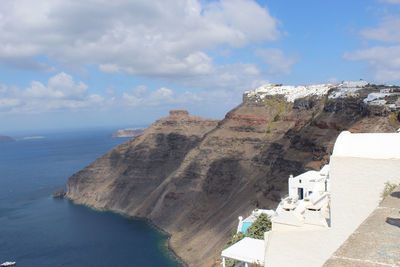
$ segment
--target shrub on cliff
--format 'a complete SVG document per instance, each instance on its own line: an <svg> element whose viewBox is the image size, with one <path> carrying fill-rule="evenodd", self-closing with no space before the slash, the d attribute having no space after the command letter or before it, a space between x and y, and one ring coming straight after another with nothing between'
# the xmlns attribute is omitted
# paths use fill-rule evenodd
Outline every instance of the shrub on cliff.
<svg viewBox="0 0 400 267"><path fill-rule="evenodd" d="M271 230L272 224L270 219L268 215L264 214L260 214L254 223L249 227L247 231L249 237L257 239L264 239L264 232Z"/></svg>
<svg viewBox="0 0 400 267"><path fill-rule="evenodd" d="M271 230L272 224L269 216L265 214L260 214L256 220L247 230L247 234L245 234L241 232L238 233L234 232L229 239L225 247L225 248L229 247L243 239L245 237L249 237L257 239L264 239L264 232ZM226 259L225 267L231 267L235 266L239 262L238 261L230 259ZM254 266L258 266L260 265L254 264L251 265Z"/></svg>

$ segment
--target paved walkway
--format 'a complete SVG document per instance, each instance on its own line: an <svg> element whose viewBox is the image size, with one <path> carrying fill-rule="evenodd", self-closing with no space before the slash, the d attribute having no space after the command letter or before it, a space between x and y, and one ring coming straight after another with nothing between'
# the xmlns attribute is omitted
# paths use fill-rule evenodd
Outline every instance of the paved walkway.
<svg viewBox="0 0 400 267"><path fill-rule="evenodd" d="M344 266L359 267L371 267L394 266L400 266L400 185L388 197L383 200L379 206L357 229L334 254L324 265L324 267L340 267Z"/></svg>

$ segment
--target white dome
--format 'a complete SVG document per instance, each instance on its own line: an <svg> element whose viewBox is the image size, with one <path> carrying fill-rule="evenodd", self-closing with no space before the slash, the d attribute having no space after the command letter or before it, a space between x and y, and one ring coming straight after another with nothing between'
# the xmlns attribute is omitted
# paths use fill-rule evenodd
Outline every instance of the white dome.
<svg viewBox="0 0 400 267"><path fill-rule="evenodd" d="M355 133L353 134L347 131L343 131L338 137L335 143L332 156L335 157L353 157L368 158L381 159L400 158L400 133Z"/></svg>

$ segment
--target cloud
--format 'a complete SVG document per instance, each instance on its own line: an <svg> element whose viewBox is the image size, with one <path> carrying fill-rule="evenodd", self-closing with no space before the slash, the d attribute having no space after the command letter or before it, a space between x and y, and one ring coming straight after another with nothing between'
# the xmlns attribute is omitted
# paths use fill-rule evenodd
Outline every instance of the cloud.
<svg viewBox="0 0 400 267"><path fill-rule="evenodd" d="M150 90L146 85L139 85L128 91L123 91L112 88L107 88L102 95L89 92L94 90L90 88L84 83L76 80L69 74L62 72L50 77L46 83L32 80L27 88L21 88L11 85L0 85L0 115L9 114L39 114L59 112L86 112L97 113L101 111L114 112L147 112L154 110L164 111L177 108L196 109L208 114L216 114L210 110L226 112L230 108L240 102L240 95L244 90L256 87L266 82L258 78L260 73L256 66L251 64L237 64L219 67L215 73L199 77L191 82L202 86L206 89L195 89L191 91L177 91L166 87ZM204 111L204 106L208 107L209 111ZM214 90L207 90L208 86ZM237 85L229 87L232 83Z"/></svg>
<svg viewBox="0 0 400 267"><path fill-rule="evenodd" d="M362 29L359 33L364 40L372 40L379 43L376 45L350 52L346 52L343 57L345 59L351 61L356 61L367 62L368 66L368 71L374 80L380 82L396 82L400 81L400 17L396 16L384 16L381 20L377 27L368 28ZM400 1L385 1L392 3L400 3Z"/></svg>
<svg viewBox="0 0 400 267"><path fill-rule="evenodd" d="M380 0L380 2L383 2L393 4L400 4L400 0Z"/></svg>
<svg viewBox="0 0 400 267"><path fill-rule="evenodd" d="M173 107L177 105L193 104L194 102L198 102L204 100L198 94L192 93L187 91L183 93L178 93L168 88L162 87L153 92L146 95L139 97L137 95L133 95L125 93L122 94L122 104L124 104L135 107L156 107L156 106L164 108L167 107Z"/></svg>
<svg viewBox="0 0 400 267"><path fill-rule="evenodd" d="M370 69L374 75L374 79L381 82L400 81L400 45L395 46L386 47L382 46L376 46L371 48L359 50L351 53L345 53L344 58L351 61L364 61L368 62Z"/></svg>
<svg viewBox="0 0 400 267"><path fill-rule="evenodd" d="M131 90L133 94L133 95L137 96L141 96L148 92L149 90L150 89L146 86L144 85L140 85L136 87L131 89Z"/></svg>
<svg viewBox="0 0 400 267"><path fill-rule="evenodd" d="M20 105L21 103L22 102L18 99L14 98L0 98L0 111L6 111L10 109L14 108Z"/></svg>
<svg viewBox="0 0 400 267"><path fill-rule="evenodd" d="M256 56L260 57L265 64L266 64L268 68L268 72L271 74L290 74L292 65L296 63L296 61L294 58L290 58L285 56L282 50L275 48L268 48L266 49L261 49L256 51Z"/></svg>
<svg viewBox="0 0 400 267"><path fill-rule="evenodd" d="M262 74L257 65L248 63L233 63L235 64L230 64L218 66L214 68L213 72L206 74L194 76L184 77L180 78L180 84L187 87L195 88L199 88L207 90L225 90L233 94L237 94L241 95L243 91L247 90L257 81L262 79Z"/></svg>
<svg viewBox="0 0 400 267"><path fill-rule="evenodd" d="M398 17L394 17L390 16L383 19L377 28L367 28L360 31L361 36L369 40L374 40L382 42L393 43L400 42L400 18Z"/></svg>
<svg viewBox="0 0 400 267"><path fill-rule="evenodd" d="M30 83L30 87L23 89L12 87L2 86L0 92L0 111L3 113L39 113L64 110L76 110L101 104L104 100L102 96L95 94L88 94L88 86L82 82L75 82L73 77L63 72L62 72L49 78L49 79L46 85L38 81L33 81Z"/></svg>
<svg viewBox="0 0 400 267"><path fill-rule="evenodd" d="M278 21L270 15L269 11L252 0L223 0L209 2L194 0L149 1L145 0L132 1L122 0L114 1L92 0L77 1L29 0L2 0L0 11L0 61L3 65L50 71L55 71L48 64L35 60L39 56L44 56L47 61L70 67L94 64L99 66L100 71L111 73L126 73L136 75L163 77L186 77L192 75L204 75L213 72L217 66L213 65L213 60L206 52L222 45L234 48L240 48L254 42L264 42L278 39L281 35L277 27Z"/></svg>

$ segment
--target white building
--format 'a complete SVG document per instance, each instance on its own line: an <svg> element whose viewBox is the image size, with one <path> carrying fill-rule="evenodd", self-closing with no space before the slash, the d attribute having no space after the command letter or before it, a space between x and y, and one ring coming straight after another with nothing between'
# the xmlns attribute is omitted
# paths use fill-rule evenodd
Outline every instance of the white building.
<svg viewBox="0 0 400 267"><path fill-rule="evenodd" d="M281 201L276 210L276 214L271 218L272 222L272 229L275 231L289 231L310 230L329 227L330 222L329 189L329 166L325 165L320 171L309 171L295 177L289 176L288 185L289 196Z"/></svg>
<svg viewBox="0 0 400 267"><path fill-rule="evenodd" d="M400 183L400 133L382 133L352 134L348 132L342 132L337 139L330 160L329 182L330 186L330 212L331 220L330 227L305 231L300 227L293 231L296 227L284 228L274 228L265 234L265 266L322 266L349 236L368 216L378 205L383 191L385 182Z"/></svg>
<svg viewBox="0 0 400 267"><path fill-rule="evenodd" d="M320 172L311 171L289 179L289 196L282 200L272 218L272 230L265 233L264 248L264 254L261 256L260 251L262 244L246 238L223 251L221 256L249 263L263 263L265 267L286 266L305 266L310 267L322 266L341 245L371 213L379 205L385 182L400 184L400 133L375 133L353 134L349 132L341 132L335 143L329 166L324 166ZM262 262L259 257L264 257Z"/></svg>

